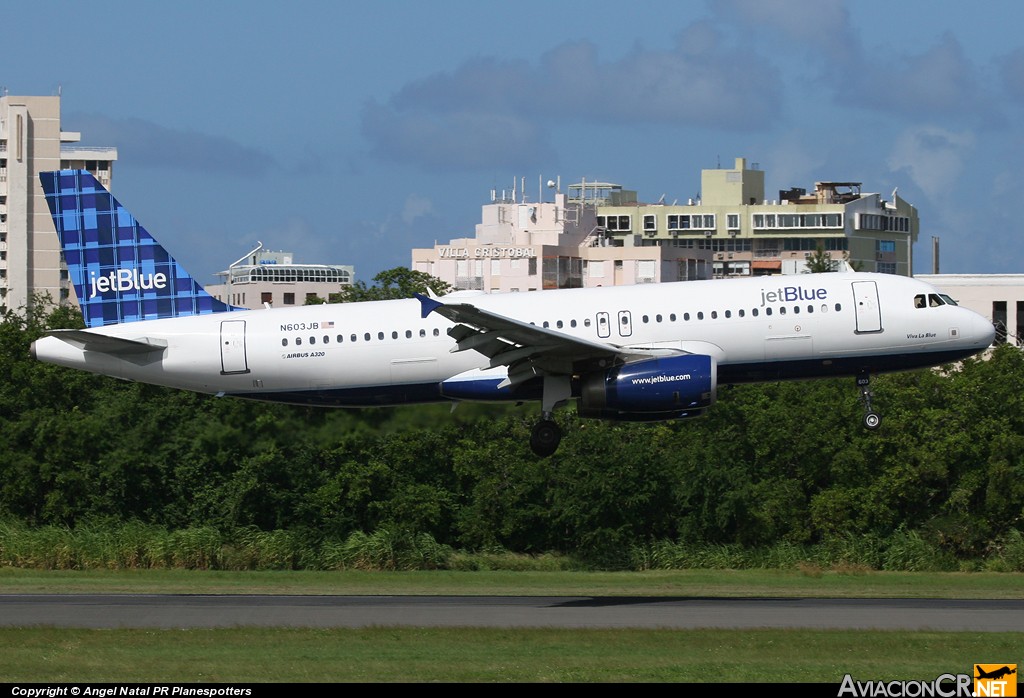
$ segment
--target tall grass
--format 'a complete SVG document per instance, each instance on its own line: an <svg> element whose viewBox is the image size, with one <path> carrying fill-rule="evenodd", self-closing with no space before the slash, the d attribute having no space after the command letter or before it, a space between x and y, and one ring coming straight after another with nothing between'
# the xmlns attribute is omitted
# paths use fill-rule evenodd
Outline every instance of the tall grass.
<svg viewBox="0 0 1024 698"><path fill-rule="evenodd" d="M739 545L659 541L631 546L600 562L569 554L523 555L496 548L483 551L457 551L426 534L385 527L371 533L355 532L341 539L323 537L310 532L245 528L222 531L209 526L174 530L136 522L83 525L72 528L53 526L31 527L18 522L0 521L0 565L25 568L78 570L99 569L308 570L530 570L627 569L638 570L701 569L761 569L931 571L982 570L998 572L1024 572L1024 534L1016 530L995 544L982 559L961 560L915 531L899 531L888 537L842 537L807 546L783 542L768 547L748 548Z"/></svg>

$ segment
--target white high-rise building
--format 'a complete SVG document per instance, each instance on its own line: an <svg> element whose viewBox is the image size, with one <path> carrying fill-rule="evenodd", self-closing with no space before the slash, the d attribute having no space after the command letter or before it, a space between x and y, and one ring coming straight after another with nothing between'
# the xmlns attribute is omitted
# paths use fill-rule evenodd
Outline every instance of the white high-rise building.
<svg viewBox="0 0 1024 698"><path fill-rule="evenodd" d="M0 310L27 308L36 295L48 295L53 302L73 302L74 294L61 258L60 247L39 180L40 172L68 168L89 169L106 188L110 186L113 162L117 157L116 147L91 148L79 146L80 134L60 130L60 96L17 96L1 95L0 100Z"/></svg>

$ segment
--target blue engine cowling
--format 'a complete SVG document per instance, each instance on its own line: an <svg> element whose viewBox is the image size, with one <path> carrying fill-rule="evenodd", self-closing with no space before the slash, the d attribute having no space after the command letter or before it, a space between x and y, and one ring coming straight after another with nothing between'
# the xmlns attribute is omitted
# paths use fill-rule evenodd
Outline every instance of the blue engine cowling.
<svg viewBox="0 0 1024 698"><path fill-rule="evenodd" d="M643 421L669 420L697 416L714 403L717 389L717 363L712 356L694 354L648 359L625 364L602 373L589 374L582 377L577 411L581 417Z"/></svg>

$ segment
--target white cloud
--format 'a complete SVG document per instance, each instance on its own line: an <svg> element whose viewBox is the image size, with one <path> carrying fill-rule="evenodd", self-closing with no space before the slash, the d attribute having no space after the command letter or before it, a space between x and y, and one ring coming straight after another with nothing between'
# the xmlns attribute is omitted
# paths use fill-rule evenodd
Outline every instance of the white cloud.
<svg viewBox="0 0 1024 698"><path fill-rule="evenodd" d="M96 114L79 114L66 115L63 120L66 128L82 131L91 144L116 145L120 160L129 160L137 166L193 172L198 171L245 176L261 175L276 167L275 159L266 152L241 144L229 138L192 131L178 130L139 118L114 118Z"/></svg>
<svg viewBox="0 0 1024 698"><path fill-rule="evenodd" d="M966 162L975 144L975 136L969 132L956 133L936 126L927 125L905 129L896 139L886 163L893 172L905 173L933 202L947 200L964 170Z"/></svg>
<svg viewBox="0 0 1024 698"><path fill-rule="evenodd" d="M783 91L781 77L769 61L741 46L729 44L709 23L695 23L680 33L673 49L661 50L638 47L617 61L601 62L597 46L589 42L567 42L542 55L538 65L487 58L469 59L451 73L434 74L406 85L383 104L371 102L364 106L361 129L378 154L431 167L470 169L524 166L555 159L549 133L557 125L640 126L651 124L700 127L724 131L746 131L767 129L780 114Z"/></svg>
<svg viewBox="0 0 1024 698"><path fill-rule="evenodd" d="M409 225L413 223L418 219L435 213L432 200L426 197L415 194L410 194L406 199L402 210L401 219L404 224Z"/></svg>

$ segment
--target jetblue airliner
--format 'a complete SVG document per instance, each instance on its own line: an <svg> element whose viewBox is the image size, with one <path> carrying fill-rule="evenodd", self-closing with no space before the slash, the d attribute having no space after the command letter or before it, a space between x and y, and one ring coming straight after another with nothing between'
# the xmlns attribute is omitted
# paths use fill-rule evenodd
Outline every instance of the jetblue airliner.
<svg viewBox="0 0 1024 698"><path fill-rule="evenodd" d="M541 417L530 437L531 449L542 458L555 452L562 435L552 416L557 406L575 399L580 417L633 421L675 420L697 416L713 405L720 384L836 376L855 376L862 394L865 427L878 428L881 419L871 406L870 374L932 366L961 359L986 349L995 337L992 323L926 284L910 278L866 273L832 273L501 294L457 292L441 297L430 294L402 300L250 310L229 306L211 297L87 171L44 172L40 178L88 329L51 331L31 346L38 360L121 378L211 394L306 405L353 407L453 401L541 401Z"/></svg>

